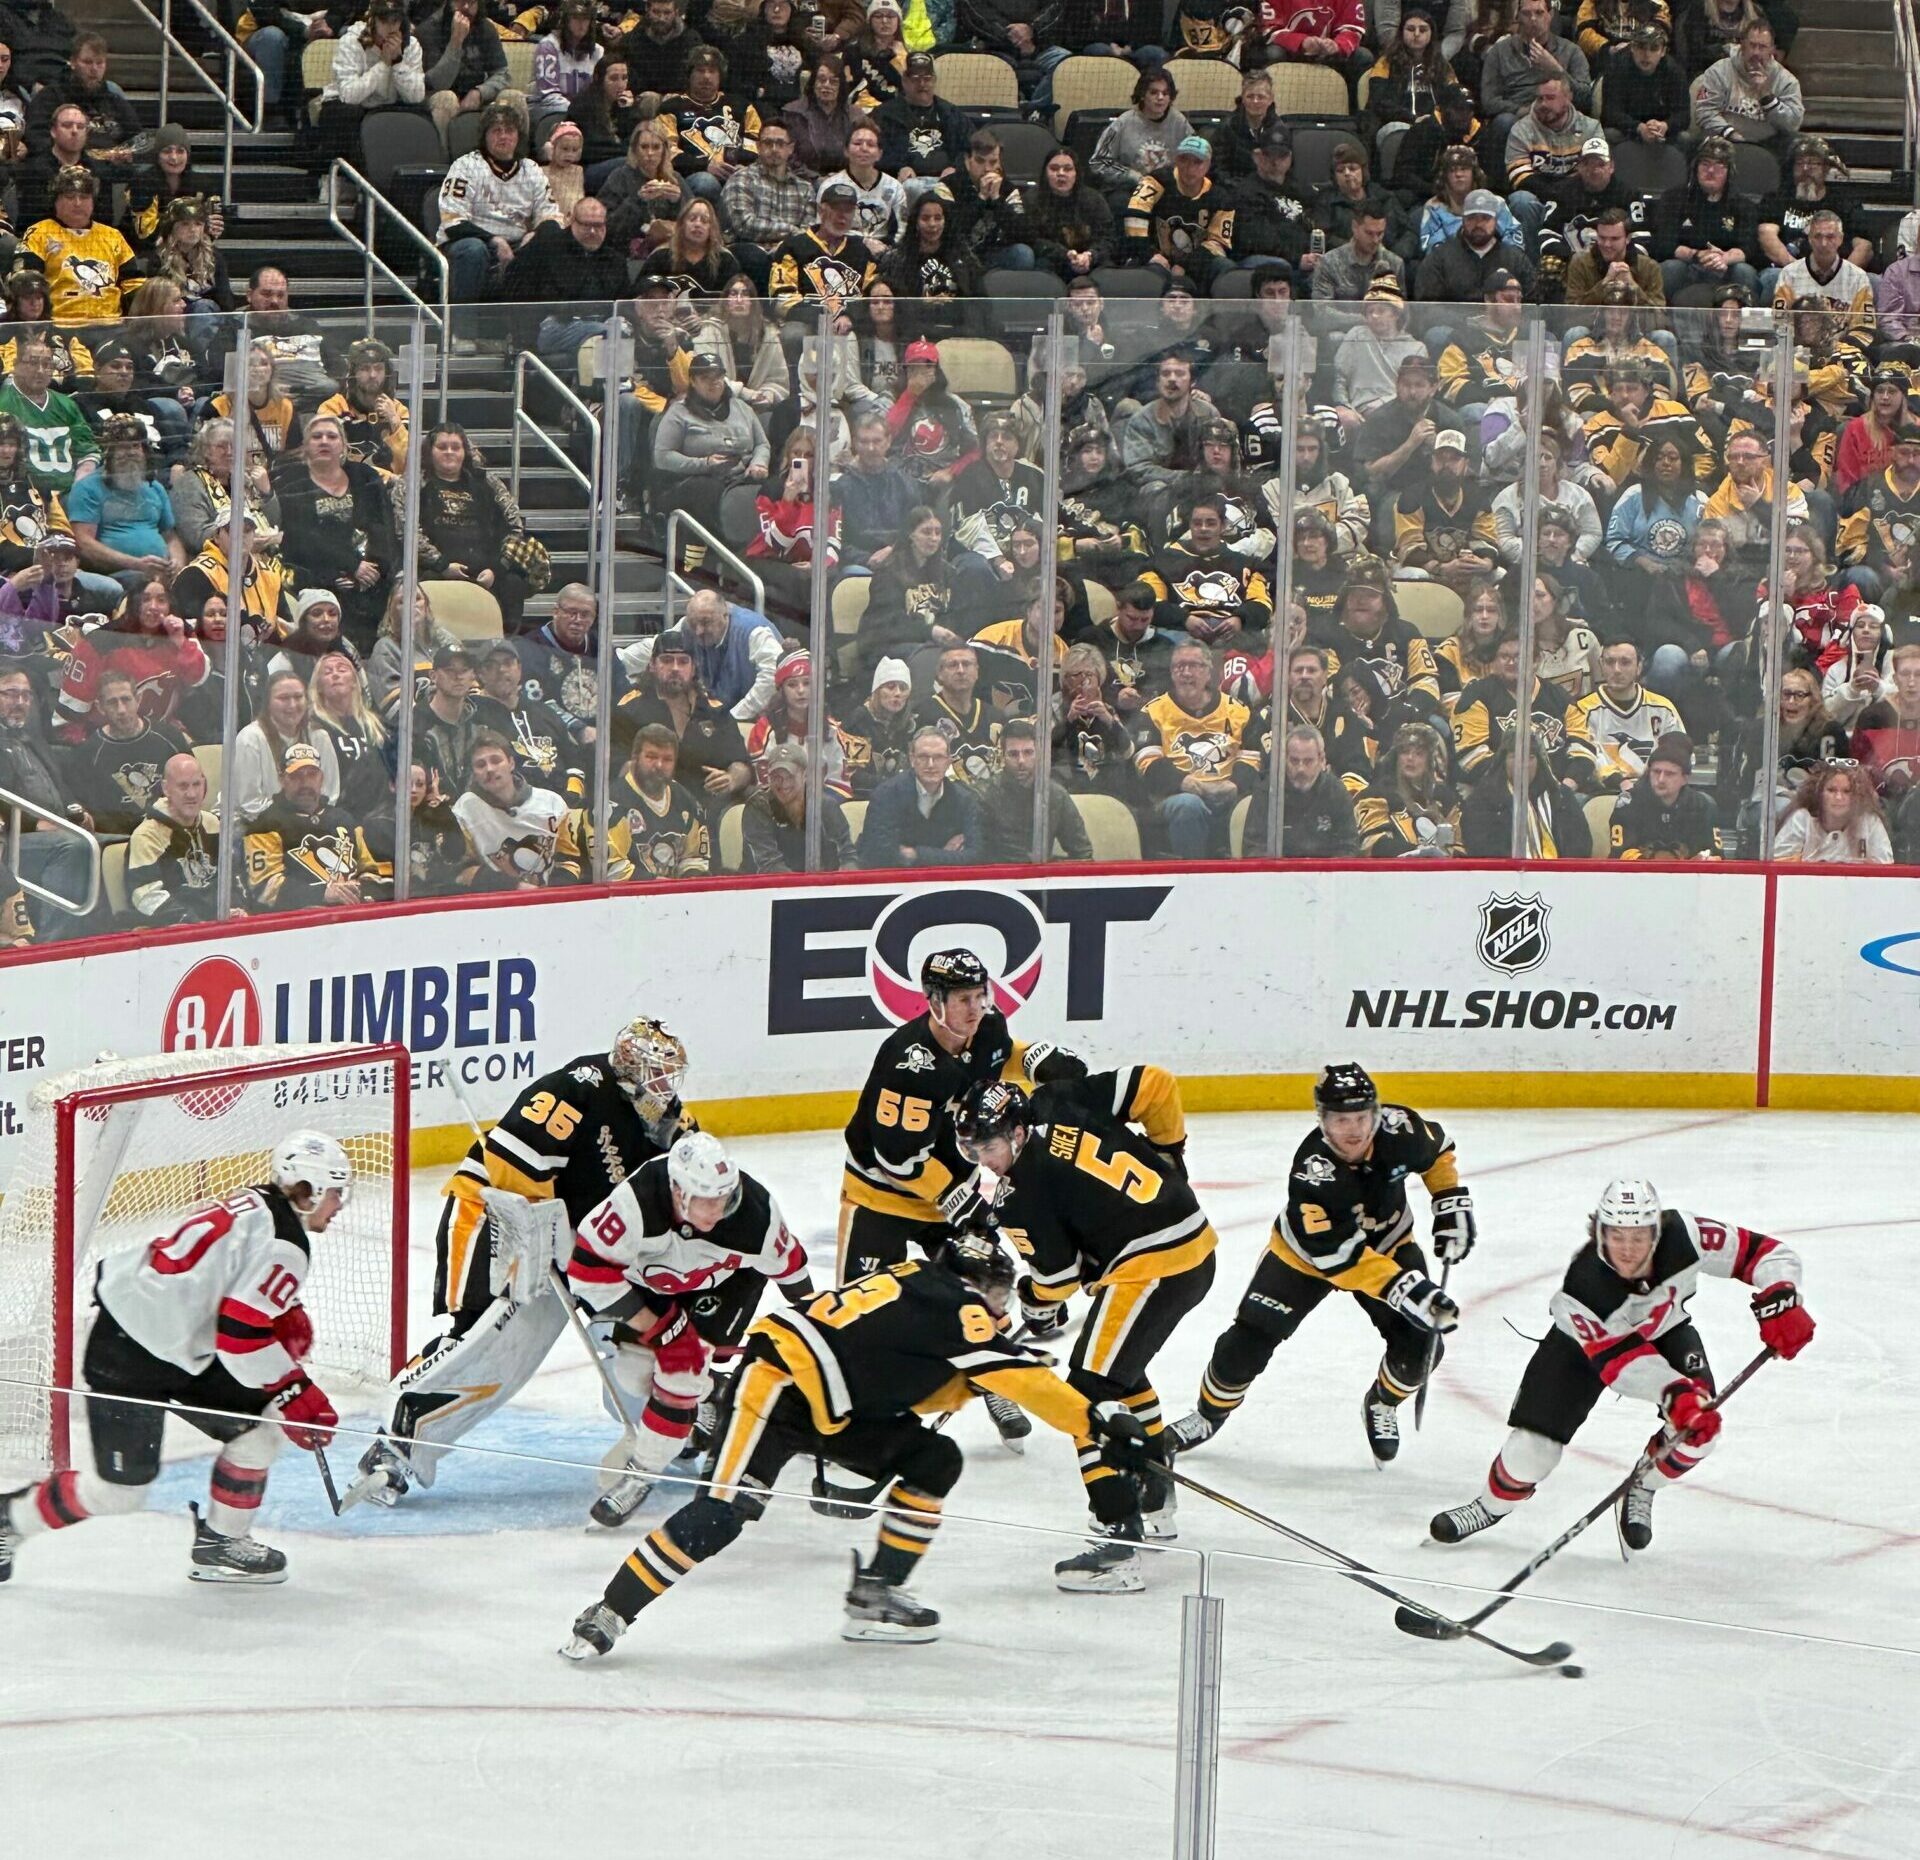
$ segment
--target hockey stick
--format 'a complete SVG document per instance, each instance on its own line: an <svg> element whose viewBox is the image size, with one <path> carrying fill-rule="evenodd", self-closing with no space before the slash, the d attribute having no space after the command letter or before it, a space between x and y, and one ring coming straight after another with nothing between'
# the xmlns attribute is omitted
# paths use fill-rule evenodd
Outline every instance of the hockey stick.
<svg viewBox="0 0 1920 1860"><path fill-rule="evenodd" d="M1414 1400L1414 1427L1416 1432L1420 1431L1431 1377L1437 1365L1440 1342L1440 1334L1436 1329L1429 1338L1421 1383ZM1452 1261L1443 1261L1438 1285L1442 1293L1446 1292Z"/></svg>
<svg viewBox="0 0 1920 1860"><path fill-rule="evenodd" d="M1536 1555L1503 1586L1493 1601L1463 1622L1450 1622L1425 1610L1403 1609L1396 1613L1395 1624L1402 1632L1425 1639L1453 1639L1472 1631L1509 1602L1524 1583L1620 1500L1626 1490L1654 1464L1655 1452L1650 1450L1641 1453L1630 1473L1557 1538ZM1764 1348L1707 1407L1715 1412L1775 1354L1771 1348Z"/></svg>
<svg viewBox="0 0 1920 1860"><path fill-rule="evenodd" d="M345 1509L323 1445L317 1443L311 1450L334 1516L339 1517Z"/></svg>
<svg viewBox="0 0 1920 1860"><path fill-rule="evenodd" d="M1558 1641L1531 1653L1479 1632L1472 1622L1463 1623L1441 1616L1378 1579L1377 1572L1345 1554L1286 1525L1276 1519L1195 1480L1170 1465L1163 1470L1177 1484L1333 1562L1337 1573L1400 1605L1400 1614L1415 1610L1439 1626L1453 1631L1429 1636L1438 1639L1470 1638L1533 1668L1553 1668L1570 1677L1582 1676L1583 1668L1565 1663L1574 1649L1570 1644Z"/></svg>

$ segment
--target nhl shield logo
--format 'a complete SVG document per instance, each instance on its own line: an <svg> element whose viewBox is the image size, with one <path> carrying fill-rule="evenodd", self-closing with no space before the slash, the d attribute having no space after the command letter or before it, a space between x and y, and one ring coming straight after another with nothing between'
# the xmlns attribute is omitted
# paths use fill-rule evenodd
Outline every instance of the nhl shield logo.
<svg viewBox="0 0 1920 1860"><path fill-rule="evenodd" d="M1538 893L1527 897L1494 894L1480 905L1481 924L1475 951L1481 961L1492 970L1513 977L1541 966L1549 952L1548 920L1551 908Z"/></svg>

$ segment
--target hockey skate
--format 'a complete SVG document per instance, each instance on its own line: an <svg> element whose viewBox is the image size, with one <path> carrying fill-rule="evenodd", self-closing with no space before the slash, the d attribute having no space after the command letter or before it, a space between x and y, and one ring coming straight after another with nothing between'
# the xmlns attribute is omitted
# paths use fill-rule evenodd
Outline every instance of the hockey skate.
<svg viewBox="0 0 1920 1860"><path fill-rule="evenodd" d="M570 1640L559 1650L561 1656L577 1664L608 1655L629 1624L604 1599L583 1611L573 1624Z"/></svg>
<svg viewBox="0 0 1920 1860"><path fill-rule="evenodd" d="M196 1526L188 1577L196 1582L268 1585L283 1583L287 1578L287 1560L283 1552L255 1540L250 1534L227 1536L214 1531L203 1519L197 1505L189 1505Z"/></svg>
<svg viewBox="0 0 1920 1860"><path fill-rule="evenodd" d="M1616 1510L1616 1522L1623 1556L1649 1548L1653 1539L1652 1508L1655 1489L1651 1474L1628 1485Z"/></svg>
<svg viewBox="0 0 1920 1860"><path fill-rule="evenodd" d="M11 1578L14 1559L22 1540L21 1533L13 1527L11 1513L12 1503L25 1496L25 1489L0 1496L0 1584Z"/></svg>
<svg viewBox="0 0 1920 1860"><path fill-rule="evenodd" d="M389 1440L383 1437L367 1450L359 1462L359 1476L347 1488L341 1500L342 1512L361 1502L372 1502L387 1508L393 1508L411 1487L410 1469L404 1454Z"/></svg>
<svg viewBox="0 0 1920 1860"><path fill-rule="evenodd" d="M590 1517L595 1524L610 1529L623 1525L642 1504L656 1483L657 1473L627 1460L625 1472L597 1498L590 1509Z"/></svg>
<svg viewBox="0 0 1920 1860"><path fill-rule="evenodd" d="M1061 1591L1080 1593L1136 1593L1145 1587L1139 1547L1142 1537L1142 1524L1130 1518L1116 1525L1095 1525L1095 1541L1083 1552L1055 1564L1056 1584Z"/></svg>
<svg viewBox="0 0 1920 1860"><path fill-rule="evenodd" d="M1150 1464L1141 1476L1142 1502L1142 1522L1145 1539L1154 1542L1171 1542L1177 1540L1177 1487L1160 1467Z"/></svg>
<svg viewBox="0 0 1920 1860"><path fill-rule="evenodd" d="M841 1637L850 1642L883 1641L911 1644L930 1642L938 1638L938 1611L917 1602L903 1587L887 1583L862 1568L857 1551L852 1557L853 1579L845 1599L846 1622L841 1629Z"/></svg>
<svg viewBox="0 0 1920 1860"><path fill-rule="evenodd" d="M1430 1535L1438 1543L1453 1545L1499 1522L1500 1514L1491 1513L1482 1498L1476 1498L1468 1504L1443 1511L1435 1515L1430 1522Z"/></svg>
<svg viewBox="0 0 1920 1860"><path fill-rule="evenodd" d="M1197 1409L1168 1426L1164 1438L1169 1451L1176 1456L1196 1449L1210 1441L1218 1430L1218 1426Z"/></svg>
<svg viewBox="0 0 1920 1860"><path fill-rule="evenodd" d="M1004 1397L992 1394L983 1394L982 1398L988 1414L1001 1440L1012 1452L1024 1455L1025 1442L1032 1431L1032 1421L1018 1405Z"/></svg>
<svg viewBox="0 0 1920 1860"><path fill-rule="evenodd" d="M1376 1466L1384 1466L1396 1457L1400 1447L1400 1435L1396 1406L1382 1398L1377 1382L1369 1388L1363 1399L1363 1424Z"/></svg>

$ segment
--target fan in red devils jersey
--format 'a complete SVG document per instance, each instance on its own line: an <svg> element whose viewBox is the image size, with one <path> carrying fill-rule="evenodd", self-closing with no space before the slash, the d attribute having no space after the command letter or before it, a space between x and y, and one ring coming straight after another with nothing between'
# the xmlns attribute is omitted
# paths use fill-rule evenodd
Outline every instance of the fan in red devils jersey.
<svg viewBox="0 0 1920 1860"><path fill-rule="evenodd" d="M1449 1265L1465 1259L1478 1235L1471 1195L1459 1180L1453 1143L1441 1127L1405 1106L1381 1104L1371 1077L1355 1063L1323 1067L1314 1089L1318 1126L1298 1145L1290 1172L1288 1198L1231 1326L1216 1340L1196 1410L1169 1430L1176 1451L1190 1450L1210 1439L1241 1404L1274 1352L1334 1289L1352 1293L1387 1347L1363 1399L1363 1422L1376 1464L1393 1460L1399 1448L1397 1407L1417 1390L1444 1349L1439 1337L1457 1326L1459 1307L1427 1277L1426 1260L1414 1240L1404 1178L1418 1173L1432 1196L1435 1253Z"/></svg>
<svg viewBox="0 0 1920 1860"><path fill-rule="evenodd" d="M304 1367L315 1333L300 1296L309 1268L311 1236L323 1234L350 1197L353 1170L344 1149L324 1133L294 1131L272 1150L268 1181L195 1209L179 1227L147 1246L107 1255L94 1281L96 1310L82 1365L93 1466L60 1471L37 1485L0 1497L0 1583L8 1579L22 1538L69 1527L93 1516L138 1512L159 1472L165 1417L170 1409L220 1443L204 1519L197 1506L189 1575L194 1581L269 1584L286 1580L286 1556L252 1537L251 1528L283 1438L308 1451L325 1444L338 1415Z"/></svg>
<svg viewBox="0 0 1920 1860"><path fill-rule="evenodd" d="M735 1349L770 1279L793 1305L813 1298L806 1253L766 1188L734 1163L718 1139L702 1131L680 1136L666 1157L647 1161L579 1225L567 1269L570 1287L598 1321L612 1323L613 1377L625 1397L627 1432L618 1476L592 1507L592 1520L611 1529L631 1515L651 1489L659 1472L687 1446L699 1406L712 1387L709 1365L715 1352Z"/></svg>
<svg viewBox="0 0 1920 1860"><path fill-rule="evenodd" d="M665 1154L682 1133L699 1128L680 1100L688 1056L683 1043L657 1020L639 1018L622 1027L609 1052L583 1054L529 1084L484 1138L477 1138L447 1184L436 1241L434 1310L441 1327L397 1377L387 1434L365 1453L349 1500L394 1504L414 1480L430 1485L440 1454L487 1413L508 1403L538 1368L566 1321L557 1297L518 1304L495 1286L498 1265L483 1192L493 1188L537 1203L558 1199L575 1229L642 1163Z"/></svg>
<svg viewBox="0 0 1920 1860"><path fill-rule="evenodd" d="M783 1468L796 1456L815 1456L889 1484L880 1504L877 1550L864 1567L856 1553L842 1636L851 1641L927 1642L937 1638L939 1615L904 1589L939 1528L944 1504L964 1466L952 1437L921 1424L920 1413L953 1411L989 1390L1074 1437L1099 1439L1119 1465L1137 1464L1145 1445L1140 1424L1119 1406L1095 1410L1036 1355L1002 1335L1015 1277L1013 1263L996 1241L975 1233L943 1248L939 1263L907 1262L816 1297L803 1310L775 1311L752 1326L729 1421L715 1457L712 1483L638 1544L595 1603L581 1613L561 1654L579 1663L607 1654L632 1621L695 1567L723 1551L763 1512Z"/></svg>
<svg viewBox="0 0 1920 1860"><path fill-rule="evenodd" d="M1159 1067L1140 1066L1044 1087L1031 1101L1016 1083L976 1082L953 1113L960 1153L997 1179L993 1217L1030 1268L1018 1287L1029 1334L1042 1338L1065 1327L1067 1299L1086 1288L1092 1301L1074 1350L1066 1381L1093 1405L1119 1402L1142 1426L1151 1458L1138 1479L1127 1475L1090 1435L1076 1441L1095 1534L1088 1550L1055 1564L1057 1585L1070 1592L1131 1592L1144 1586L1138 1547L1144 1536L1173 1537L1174 1487L1163 1471L1166 1456L1158 1397L1148 1376L1149 1364L1182 1318L1198 1306L1212 1285L1217 1237L1186 1179L1182 1155L1185 1131L1177 1083Z"/></svg>
<svg viewBox="0 0 1920 1860"><path fill-rule="evenodd" d="M1663 1206L1650 1181L1627 1178L1609 1182L1588 1222L1588 1235L1550 1303L1551 1327L1530 1358L1509 1415L1510 1435L1491 1465L1484 1494L1431 1519L1432 1537L1454 1544L1490 1526L1531 1496L1584 1424L1603 1392L1654 1403L1661 1422L1646 1446L1653 1464L1623 1492L1616 1522L1627 1550L1643 1550L1652 1543L1651 1503L1661 1481L1681 1478L1703 1459L1722 1427L1705 1346L1686 1310L1702 1274L1735 1279L1756 1289L1751 1302L1764 1346L1791 1360L1813 1339L1815 1326L1800 1297L1801 1261L1787 1246L1764 1234Z"/></svg>
<svg viewBox="0 0 1920 1860"><path fill-rule="evenodd" d="M981 1218L986 1208L979 1172L963 1159L954 1145L949 1107L977 1080L1003 1078L1025 1084L1084 1077L1085 1063L1048 1043L1014 1041L1003 1015L992 1006L991 979L983 962L969 949L934 952L922 964L920 980L929 1010L891 1032L878 1052L845 1135L847 1154L841 1194L836 1283L844 1283L902 1261L913 1244L926 1248Z"/></svg>

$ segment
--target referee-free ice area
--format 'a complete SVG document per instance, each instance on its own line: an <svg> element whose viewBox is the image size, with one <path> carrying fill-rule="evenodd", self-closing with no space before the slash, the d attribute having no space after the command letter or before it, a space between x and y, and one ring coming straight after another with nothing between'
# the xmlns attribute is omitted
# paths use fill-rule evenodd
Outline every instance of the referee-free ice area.
<svg viewBox="0 0 1920 1860"><path fill-rule="evenodd" d="M178 1424L152 1512L29 1542L0 1601L0 1778L8 1852L35 1858L582 1855L1130 1859L1173 1852L1181 1601L1203 1582L1224 1600L1218 1848L1221 1857L1662 1856L1706 1860L1785 1854L1903 1860L1920 1852L1920 1484L1912 1443L1920 1207L1907 1189L1911 1119L1767 1114L1442 1112L1478 1201L1481 1244L1451 1282L1465 1310L1424 1419L1390 1470L1371 1466L1359 1417L1378 1342L1349 1299L1331 1299L1281 1352L1237 1419L1185 1469L1464 1614L1620 1477L1649 1432L1649 1409L1606 1400L1540 1496L1497 1528L1450 1552L1425 1541L1428 1516L1477 1492L1548 1298L1609 1174L1647 1174L1670 1202L1776 1232L1802 1253L1817 1339L1796 1363L1770 1363L1732 1400L1716 1454L1656 1504L1654 1549L1625 1566L1605 1522L1547 1567L1497 1623L1516 1644L1573 1641L1584 1679L1535 1672L1472 1644L1427 1644L1395 1632L1391 1606L1240 1517L1183 1494L1180 1539L1137 1596L1060 1595L1050 1574L1085 1514L1068 1442L1038 1428L1023 1460L999 1446L977 1404L953 1423L969 1464L915 1591L945 1616L931 1647L846 1645L837 1636L849 1551L870 1544L871 1525L821 1519L795 1497L644 1615L606 1663L576 1671L554 1653L638 1534L675 1502L660 1491L628 1532L590 1534L584 1518L610 1432L593 1372L569 1334L517 1408L476 1433L424 1497L334 1520L306 1455L281 1457L259 1531L290 1554L289 1584L260 1591L188 1584L186 1502L204 1492L205 1443ZM1189 1156L1223 1243L1215 1291L1155 1365L1168 1415L1180 1414L1261 1250L1302 1116L1197 1118ZM840 1151L829 1134L741 1140L736 1148L830 1262ZM1705 1280L1692 1308L1723 1382L1758 1348L1745 1287ZM413 1286L423 1324L442 1171L419 1172L413 1209Z"/></svg>

